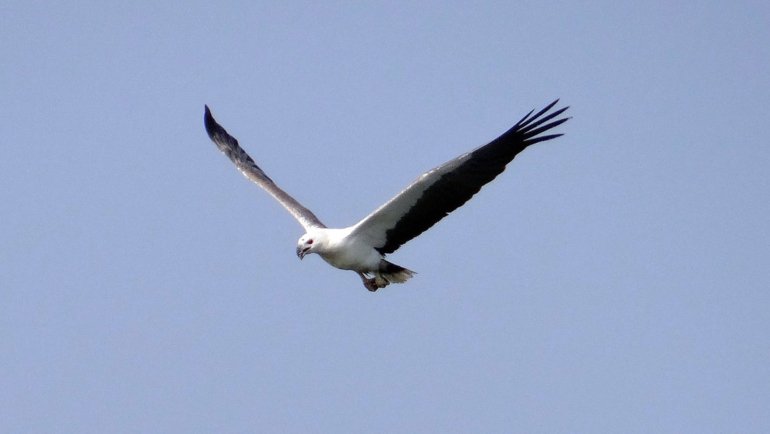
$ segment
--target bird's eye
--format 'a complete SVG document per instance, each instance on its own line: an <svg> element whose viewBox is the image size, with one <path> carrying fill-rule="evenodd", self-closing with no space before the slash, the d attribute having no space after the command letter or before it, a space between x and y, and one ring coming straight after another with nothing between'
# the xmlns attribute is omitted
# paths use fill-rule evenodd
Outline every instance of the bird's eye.
<svg viewBox="0 0 770 434"><path fill-rule="evenodd" d="M311 239L307 241L308 246L309 245L312 245L313 244L313 240Z"/></svg>

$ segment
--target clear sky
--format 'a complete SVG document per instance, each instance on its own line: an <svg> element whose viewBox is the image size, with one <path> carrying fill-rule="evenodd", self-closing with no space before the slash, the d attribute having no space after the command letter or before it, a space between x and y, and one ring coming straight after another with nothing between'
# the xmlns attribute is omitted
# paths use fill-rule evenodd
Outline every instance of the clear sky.
<svg viewBox="0 0 770 434"><path fill-rule="evenodd" d="M11 2L0 5L0 186L0 433L486 432L491 433L766 433L770 431L770 5L767 1L595 2L306 2ZM472 201L389 258L420 273L409 282L369 294L354 273L332 269L315 255L300 262L293 253L302 228L276 203L237 172L206 136L202 121L204 103L276 181L331 226L352 225L424 171L496 137L526 113L558 97L571 106L563 137L528 149Z"/></svg>

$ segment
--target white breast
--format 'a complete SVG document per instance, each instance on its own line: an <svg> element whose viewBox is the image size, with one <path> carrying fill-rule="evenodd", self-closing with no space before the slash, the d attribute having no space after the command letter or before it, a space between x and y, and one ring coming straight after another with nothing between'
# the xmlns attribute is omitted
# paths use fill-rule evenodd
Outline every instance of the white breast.
<svg viewBox="0 0 770 434"><path fill-rule="evenodd" d="M328 236L326 245L323 252L319 252L320 256L331 265L337 268L364 272L367 271L374 271L378 269L382 255L360 237L350 237L350 229L327 229Z"/></svg>

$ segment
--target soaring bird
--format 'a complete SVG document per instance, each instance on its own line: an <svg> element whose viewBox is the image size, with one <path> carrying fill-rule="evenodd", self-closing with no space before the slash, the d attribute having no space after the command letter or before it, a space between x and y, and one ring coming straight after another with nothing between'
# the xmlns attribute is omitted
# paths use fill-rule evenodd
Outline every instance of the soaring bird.
<svg viewBox="0 0 770 434"><path fill-rule="evenodd" d="M502 173L509 162L528 146L558 137L563 134L543 134L568 120L568 116L556 118L566 111L568 106L551 112L558 99L533 115L534 109L502 135L485 145L449 161L422 174L401 192L354 225L344 228L328 228L309 210L274 183L227 131L215 121L208 106L205 106L204 124L209 137L246 177L261 187L271 195L303 226L306 233L299 238L296 249L297 256L301 259L314 252L335 268L355 271L369 291L375 291L392 283L402 283L414 276L415 272L387 261L384 256L397 250L400 246L424 232L451 212L464 204L486 184Z"/></svg>

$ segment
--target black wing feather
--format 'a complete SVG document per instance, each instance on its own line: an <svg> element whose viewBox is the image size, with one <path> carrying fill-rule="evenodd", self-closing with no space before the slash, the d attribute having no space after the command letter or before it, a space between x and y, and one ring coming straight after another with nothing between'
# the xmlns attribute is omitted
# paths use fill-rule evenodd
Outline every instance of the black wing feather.
<svg viewBox="0 0 770 434"><path fill-rule="evenodd" d="M493 141L471 152L467 159L455 169L441 175L439 179L426 189L415 205L399 220L395 226L386 232L386 244L376 249L382 254L392 253L405 243L424 232L451 212L464 204L484 186L504 171L505 167L522 151L531 145L561 136L562 134L538 135L566 122L569 118L553 119L566 111L568 106L544 116L558 101L558 99L530 117L534 110L529 113L510 129Z"/></svg>

